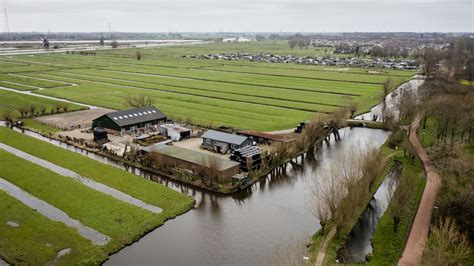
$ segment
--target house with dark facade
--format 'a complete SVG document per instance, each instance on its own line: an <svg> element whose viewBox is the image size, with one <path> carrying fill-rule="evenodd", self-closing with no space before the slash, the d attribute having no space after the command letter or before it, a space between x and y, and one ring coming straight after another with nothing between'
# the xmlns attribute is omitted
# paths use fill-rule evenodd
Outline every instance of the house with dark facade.
<svg viewBox="0 0 474 266"><path fill-rule="evenodd" d="M203 141L201 146L206 149L211 150L215 152L225 154L233 150L242 148L253 144L253 141L246 137L213 130L208 130L210 131L205 132L202 136Z"/></svg>
<svg viewBox="0 0 474 266"><path fill-rule="evenodd" d="M151 106L147 107L143 107L139 108L120 111L113 112L105 114L93 120L92 129L99 127L105 128L109 133L116 134L123 134L127 132L131 132L135 133L141 130L145 130L152 127L152 126L165 123L167 119L166 115L156 108Z"/></svg>

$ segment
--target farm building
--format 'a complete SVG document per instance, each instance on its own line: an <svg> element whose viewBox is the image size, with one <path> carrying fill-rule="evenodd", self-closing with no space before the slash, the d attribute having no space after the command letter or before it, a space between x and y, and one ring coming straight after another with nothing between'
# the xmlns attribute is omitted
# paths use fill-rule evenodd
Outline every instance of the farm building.
<svg viewBox="0 0 474 266"><path fill-rule="evenodd" d="M112 112L103 115L93 120L92 128L99 127L104 128L111 133L120 134L127 132L137 132L140 130L145 130L155 125L164 123L168 118L160 111L157 108L149 106L151 107L145 107L127 110Z"/></svg>
<svg viewBox="0 0 474 266"><path fill-rule="evenodd" d="M209 130L202 135L203 140L202 145L203 148L219 153L225 154L232 150L241 148L252 145L253 141L246 137L213 130Z"/></svg>
<svg viewBox="0 0 474 266"><path fill-rule="evenodd" d="M274 142L290 142L296 140L290 136L286 135L282 135L272 134L262 132L246 130L247 131L242 131L238 132L238 135L246 136L247 137L251 140L256 142L260 144L270 144Z"/></svg>
<svg viewBox="0 0 474 266"><path fill-rule="evenodd" d="M193 169L193 171L199 170L199 168L206 170L213 166L217 168L219 178L226 180L239 173L240 167L240 163L224 159L201 152L195 151L171 145L156 144L142 149L144 151L150 153L156 153L169 159L168 161L178 168L187 169Z"/></svg>
<svg viewBox="0 0 474 266"><path fill-rule="evenodd" d="M159 129L160 133L161 134L168 137L172 140L174 141L178 141L183 139L187 139L191 137L191 130L189 129L176 124L163 124L162 126L161 124Z"/></svg>

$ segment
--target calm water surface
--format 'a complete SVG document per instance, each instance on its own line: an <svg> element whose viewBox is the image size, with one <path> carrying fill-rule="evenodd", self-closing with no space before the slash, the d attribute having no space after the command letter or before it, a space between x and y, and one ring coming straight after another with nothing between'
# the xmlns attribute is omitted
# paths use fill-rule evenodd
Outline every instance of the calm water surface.
<svg viewBox="0 0 474 266"><path fill-rule="evenodd" d="M191 189L187 191L197 199L196 207L188 213L166 222L163 226L149 233L137 242L114 255L104 264L109 265L262 265L269 264L277 246L285 245L300 238L311 235L320 229L319 223L311 213L309 206L309 180L316 177L335 160L348 153L352 146L371 147L378 147L387 139L388 133L383 131L363 128L345 129L341 130L342 141L337 143L331 142L331 146L323 145L323 149L317 160L307 158L304 162L304 169L300 171L289 169L286 175L278 178L270 176L256 184L248 191L230 196L222 196Z"/></svg>

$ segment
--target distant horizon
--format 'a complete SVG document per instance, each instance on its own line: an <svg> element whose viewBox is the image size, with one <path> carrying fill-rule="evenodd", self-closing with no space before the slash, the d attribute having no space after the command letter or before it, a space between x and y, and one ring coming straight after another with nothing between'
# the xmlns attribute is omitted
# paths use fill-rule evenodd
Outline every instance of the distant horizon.
<svg viewBox="0 0 474 266"><path fill-rule="evenodd" d="M6 33L6 27L4 9L8 11L8 24L9 32L79 32L141 32L145 33L174 32L200 33L207 32L228 32L232 33L253 32L335 33L340 32L430 32L453 33L474 31L474 5L472 0L400 0L396 1L386 0L218 0L105 0L98 1L88 0L64 1L60 0L0 0L0 29Z"/></svg>
<svg viewBox="0 0 474 266"><path fill-rule="evenodd" d="M474 31L467 32L463 31L419 31L421 32L413 31L343 31L325 32L307 31L303 32L299 31L277 32L265 31L233 31L223 32L201 31L194 31L196 32L188 31L167 32L153 31L116 31L112 32L104 31L50 31L50 33L83 33L87 34L98 33L105 33L109 34L118 33L126 33L149 34L299 34L346 34L348 33L353 34L376 33L403 33L418 34L422 33L439 34L474 34ZM9 34L22 33L48 33L43 31L10 31ZM0 34L7 34L7 32L0 32Z"/></svg>

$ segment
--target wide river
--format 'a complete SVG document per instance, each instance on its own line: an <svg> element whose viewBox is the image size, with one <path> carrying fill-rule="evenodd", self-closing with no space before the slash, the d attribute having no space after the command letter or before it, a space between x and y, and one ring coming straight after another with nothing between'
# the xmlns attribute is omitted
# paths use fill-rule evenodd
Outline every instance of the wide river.
<svg viewBox="0 0 474 266"><path fill-rule="evenodd" d="M288 169L286 176L268 178L257 183L247 191L230 196L222 196L198 190L190 190L190 194L196 198L197 203L194 209L185 214L167 222L162 226L146 235L137 242L125 248L116 254L111 256L105 265L268 265L276 254L277 247L291 246L299 239L305 239L321 228L318 221L312 214L310 208L310 188L311 180L318 177L322 171L326 171L334 161L350 154L349 150L356 146L365 148L381 146L388 136L388 132L364 128L345 128L340 131L343 140L337 143L331 142L330 146L323 145L323 149L317 160L307 158L304 162L304 169L299 171Z"/></svg>

